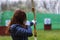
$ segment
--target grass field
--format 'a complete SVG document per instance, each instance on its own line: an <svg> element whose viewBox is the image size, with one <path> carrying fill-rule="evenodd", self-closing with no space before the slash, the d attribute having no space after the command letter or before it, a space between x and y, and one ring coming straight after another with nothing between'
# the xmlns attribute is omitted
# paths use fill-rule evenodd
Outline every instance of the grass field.
<svg viewBox="0 0 60 40"><path fill-rule="evenodd" d="M47 31L41 30L37 30L37 36L38 40L60 40L60 30L53 30ZM0 40L11 40L13 39L9 36L0 36ZM34 40L34 37L29 37L29 40Z"/></svg>

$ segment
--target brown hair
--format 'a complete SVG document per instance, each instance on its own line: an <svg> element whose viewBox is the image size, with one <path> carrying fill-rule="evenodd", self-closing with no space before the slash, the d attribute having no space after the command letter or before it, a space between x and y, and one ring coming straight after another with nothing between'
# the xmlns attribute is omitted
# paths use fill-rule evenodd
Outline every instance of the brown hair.
<svg viewBox="0 0 60 40"><path fill-rule="evenodd" d="M16 10L13 16L13 18L12 18L9 26L11 26L13 24L17 24L24 25L24 23L22 22L26 21L26 15L24 11L20 10Z"/></svg>
<svg viewBox="0 0 60 40"><path fill-rule="evenodd" d="M24 25L24 21L26 21L27 17L26 19L26 15L25 12L19 9L17 10L15 10L14 14L8 27L6 30L7 30L6 33L8 33L8 31L11 25L14 24L19 24L23 27L26 28L25 23Z"/></svg>

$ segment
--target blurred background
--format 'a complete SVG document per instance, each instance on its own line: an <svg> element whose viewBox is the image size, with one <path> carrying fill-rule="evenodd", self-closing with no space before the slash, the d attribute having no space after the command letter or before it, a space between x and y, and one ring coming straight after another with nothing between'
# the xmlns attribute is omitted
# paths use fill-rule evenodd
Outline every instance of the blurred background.
<svg viewBox="0 0 60 40"><path fill-rule="evenodd" d="M0 0L0 11L12 10L16 10L14 9L19 8L26 11L31 11L31 6L32 8L31 4L31 0ZM60 12L60 0L34 0L35 7L37 11L42 12L49 12L47 13L51 12L49 13L55 13L59 14Z"/></svg>
<svg viewBox="0 0 60 40"><path fill-rule="evenodd" d="M60 40L59 36L60 37L59 33L60 33L60 0L34 0L34 7L35 7L36 19L37 20L36 28L37 28L38 40ZM10 36L4 36L4 35L6 35L5 32L6 32L6 27L8 27L8 25L14 13L15 10L18 9L18 8L25 11L26 12L27 18L30 21L33 20L34 17L34 14L33 14L31 9L32 9L32 3L31 3L31 0L0 0L0 35L3 35L3 37L2 36L0 36L0 38L1 40L11 40L11 37ZM33 37L29 38L29 40L33 40ZM34 27L32 26L33 31L34 30ZM9 35L9 33L7 35ZM47 30L45 31L45 30ZM47 20L48 20L48 21ZM49 30L49 31L48 30ZM56 37L55 36L56 36ZM4 38L4 39L3 39Z"/></svg>

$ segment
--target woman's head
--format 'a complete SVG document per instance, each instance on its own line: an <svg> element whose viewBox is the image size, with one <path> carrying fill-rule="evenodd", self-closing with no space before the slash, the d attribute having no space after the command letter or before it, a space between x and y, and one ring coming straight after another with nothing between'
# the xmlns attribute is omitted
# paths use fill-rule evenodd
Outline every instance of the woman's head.
<svg viewBox="0 0 60 40"><path fill-rule="evenodd" d="M26 20L26 16L25 12L19 9L17 10L15 10L13 17L11 21L10 26L13 24L18 24L23 25Z"/></svg>
<svg viewBox="0 0 60 40"><path fill-rule="evenodd" d="M25 29L26 27L24 23L25 21L26 23L26 16L25 12L19 9L18 9L16 10L15 10L14 14L10 22L8 27L6 29L6 35L8 33L9 29L12 24L19 24L23 26Z"/></svg>

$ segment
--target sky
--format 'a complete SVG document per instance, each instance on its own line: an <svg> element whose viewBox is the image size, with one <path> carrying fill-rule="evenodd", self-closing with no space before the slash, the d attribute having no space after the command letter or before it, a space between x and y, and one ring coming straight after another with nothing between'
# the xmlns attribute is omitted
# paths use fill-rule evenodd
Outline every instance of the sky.
<svg viewBox="0 0 60 40"><path fill-rule="evenodd" d="M17 0L9 0L12 1L19 1ZM0 0L1 1L7 1L5 0Z"/></svg>
<svg viewBox="0 0 60 40"><path fill-rule="evenodd" d="M26 0L9 0L8 1L13 2L17 1L15 2L22 1L28 1ZM36 1L47 1L45 2L51 1L49 0L33 0ZM7 0L0 0L0 2L4 2L7 1ZM52 1L56 1L57 0L50 0Z"/></svg>

